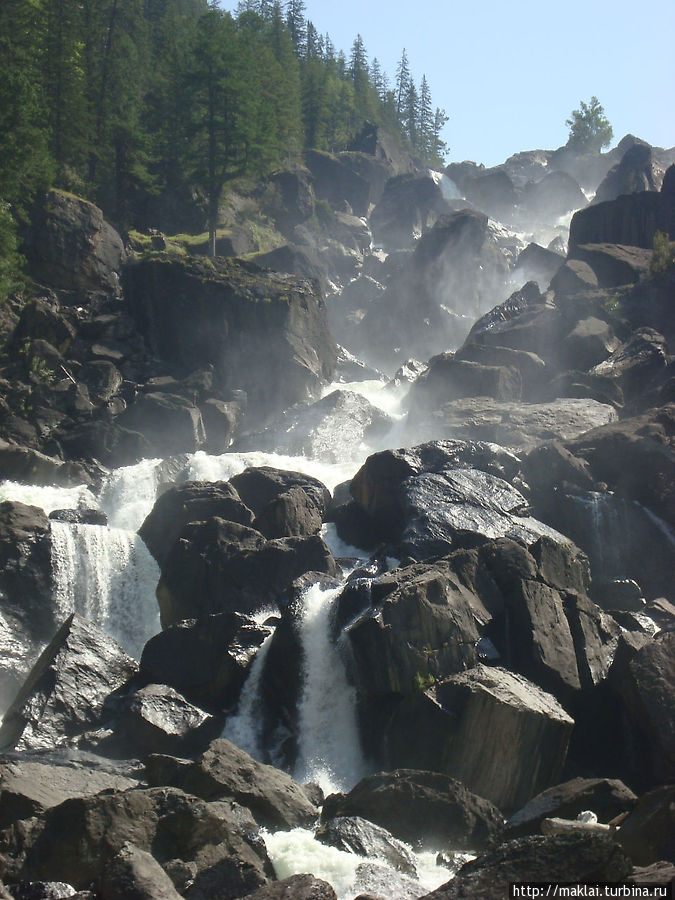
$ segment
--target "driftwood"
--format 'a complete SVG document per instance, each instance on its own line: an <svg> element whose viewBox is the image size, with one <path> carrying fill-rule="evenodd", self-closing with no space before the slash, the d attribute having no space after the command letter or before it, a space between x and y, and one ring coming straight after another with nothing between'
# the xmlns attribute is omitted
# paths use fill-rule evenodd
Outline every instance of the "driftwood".
<svg viewBox="0 0 675 900"><path fill-rule="evenodd" d="M555 817L543 819L541 823L541 831L545 834L562 834L575 833L598 834L616 834L618 829L615 825L587 822L583 822L576 820L569 820Z"/></svg>

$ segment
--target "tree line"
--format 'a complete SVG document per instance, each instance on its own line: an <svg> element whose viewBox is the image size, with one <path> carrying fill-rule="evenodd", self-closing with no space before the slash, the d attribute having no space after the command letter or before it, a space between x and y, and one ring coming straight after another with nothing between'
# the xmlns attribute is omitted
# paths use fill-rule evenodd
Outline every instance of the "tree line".
<svg viewBox="0 0 675 900"><path fill-rule="evenodd" d="M362 38L357 36L347 56L306 17L303 0L244 0L233 16L208 0L1 0L0 15L0 282L16 257L15 220L24 216L34 192L52 184L97 202L120 228L134 224L147 198L196 187L213 208L226 181L240 175L257 175L298 159L305 148L343 150L367 120L384 125L430 165L441 165L445 148L440 134L447 116L433 107L427 78L415 86L404 51L392 86L376 59L369 61Z"/></svg>

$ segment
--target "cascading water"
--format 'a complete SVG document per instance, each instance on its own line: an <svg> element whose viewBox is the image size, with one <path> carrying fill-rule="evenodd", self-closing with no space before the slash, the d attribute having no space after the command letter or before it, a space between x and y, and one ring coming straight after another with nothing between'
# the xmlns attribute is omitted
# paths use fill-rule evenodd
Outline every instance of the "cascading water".
<svg viewBox="0 0 675 900"><path fill-rule="evenodd" d="M128 653L138 658L146 641L160 629L158 610L154 594L159 577L159 569L140 537L133 532L96 525L74 524L52 521L52 567L54 582L54 597L62 619L76 612L98 625L118 641Z"/></svg>
<svg viewBox="0 0 675 900"><path fill-rule="evenodd" d="M331 637L330 621L332 606L341 591L342 587L326 589L317 584L308 588L302 599L303 607L300 630L303 652L303 688L299 705L299 751L294 776L300 783L311 781L319 784L326 794L351 787L365 774L366 766L360 743L356 711L356 698L354 688L348 683L343 663L338 650Z"/></svg>

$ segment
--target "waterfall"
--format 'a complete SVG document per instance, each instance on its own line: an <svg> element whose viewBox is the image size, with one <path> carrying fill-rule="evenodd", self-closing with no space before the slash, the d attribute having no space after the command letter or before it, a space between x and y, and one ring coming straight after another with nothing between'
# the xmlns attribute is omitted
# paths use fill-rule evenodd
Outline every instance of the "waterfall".
<svg viewBox="0 0 675 900"><path fill-rule="evenodd" d="M77 612L91 621L116 639L130 655L138 658L146 641L160 630L158 608L155 596L155 589L159 579L159 569L143 542L134 532L94 525L74 524L52 521L52 566L55 602L63 620L73 612Z"/></svg>
<svg viewBox="0 0 675 900"><path fill-rule="evenodd" d="M134 465L119 468L112 471L103 486L101 493L101 505L107 516L110 525L116 528L135 531L139 528L153 507L156 498L160 475L161 459L146 459Z"/></svg>
<svg viewBox="0 0 675 900"><path fill-rule="evenodd" d="M354 688L348 683L343 662L331 636L330 621L332 604L341 592L342 588L325 589L315 583L303 595L303 610L300 626L304 662L303 667L304 683L299 705L299 752L294 777L301 782L313 781L318 783L327 794L353 786L365 773L366 767L360 743L356 711L356 696Z"/></svg>
<svg viewBox="0 0 675 900"><path fill-rule="evenodd" d="M259 648L252 663L245 683L239 698L238 710L236 715L228 718L222 735L257 760L262 762L264 754L261 743L261 728L263 719L261 711L260 694L260 686L266 661L274 633L270 633L265 639Z"/></svg>

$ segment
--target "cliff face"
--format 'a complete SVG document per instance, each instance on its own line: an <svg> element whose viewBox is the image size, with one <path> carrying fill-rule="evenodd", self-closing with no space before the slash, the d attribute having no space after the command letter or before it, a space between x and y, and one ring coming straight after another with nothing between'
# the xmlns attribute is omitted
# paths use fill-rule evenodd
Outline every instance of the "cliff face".
<svg viewBox="0 0 675 900"><path fill-rule="evenodd" d="M336 346L328 330L325 305L316 284L308 280L264 270L254 265L232 260L192 260L188 263L160 259L142 261L127 268L125 280L125 295L136 324L152 351L158 358L187 373L207 364L213 365L226 387L246 390L250 407L262 416L296 402L316 396L323 381L331 379L335 369Z"/></svg>

